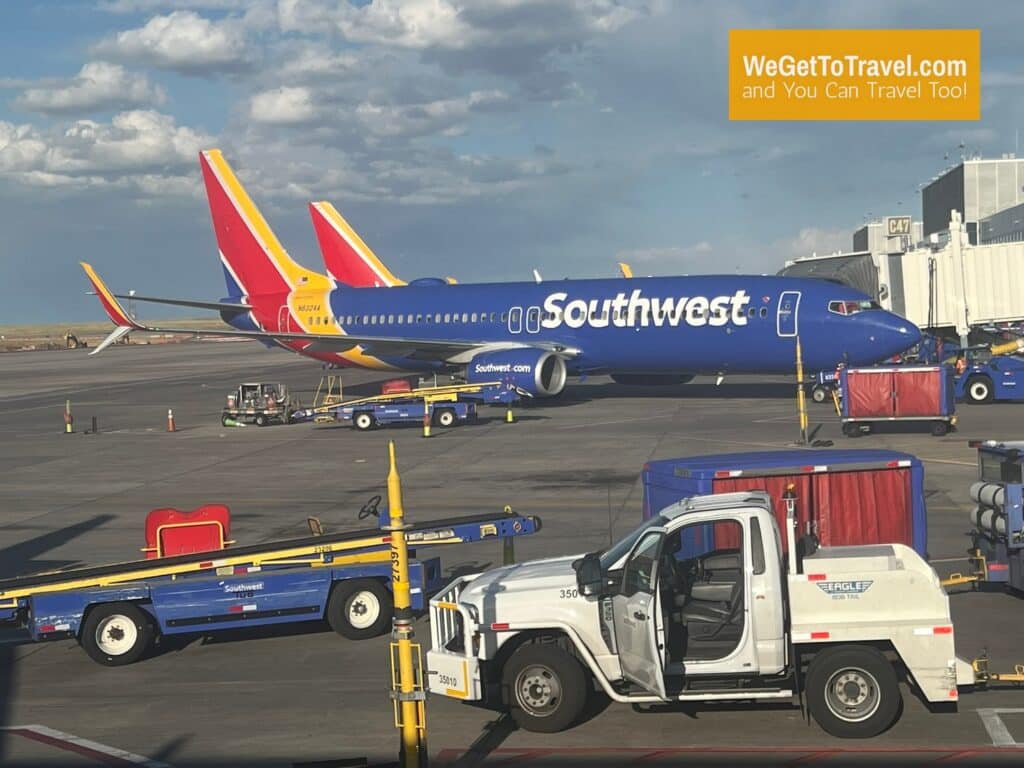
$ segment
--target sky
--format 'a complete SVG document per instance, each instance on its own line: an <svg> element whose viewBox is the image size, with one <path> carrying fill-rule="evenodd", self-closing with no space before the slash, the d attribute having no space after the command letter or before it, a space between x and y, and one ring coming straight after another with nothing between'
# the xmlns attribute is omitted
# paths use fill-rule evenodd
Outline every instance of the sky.
<svg viewBox="0 0 1024 768"><path fill-rule="evenodd" d="M291 255L306 266L324 271L306 207L311 200L331 200L389 268L402 278L454 275L462 282L532 279L533 268L548 278L614 276L622 259L639 275L775 272L791 257L850 249L852 232L871 217L920 213L920 186L967 153L991 157L1014 151L1024 119L1024 55L1019 42L1024 3L929 0L826 2L616 0L191 0L54 0L5 4L0 50L0 324L87 321L104 318L76 262L90 261L115 291L198 299L219 299L225 292L197 158L200 149L221 148ZM982 120L969 122L729 122L727 104L729 28L980 28L982 37ZM167 317L167 308L148 308L140 317Z"/></svg>

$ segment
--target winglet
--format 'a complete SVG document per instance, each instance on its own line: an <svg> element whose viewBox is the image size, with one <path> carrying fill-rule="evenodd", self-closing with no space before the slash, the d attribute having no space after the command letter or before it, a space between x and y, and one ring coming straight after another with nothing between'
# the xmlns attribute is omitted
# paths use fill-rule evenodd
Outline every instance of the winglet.
<svg viewBox="0 0 1024 768"><path fill-rule="evenodd" d="M122 307L97 274L91 265L85 262L80 262L100 301L111 320L116 326L142 330L143 327L134 321Z"/></svg>
<svg viewBox="0 0 1024 768"><path fill-rule="evenodd" d="M321 201L309 203L309 210L327 270L338 282L355 287L400 286L406 284L386 267L330 202Z"/></svg>

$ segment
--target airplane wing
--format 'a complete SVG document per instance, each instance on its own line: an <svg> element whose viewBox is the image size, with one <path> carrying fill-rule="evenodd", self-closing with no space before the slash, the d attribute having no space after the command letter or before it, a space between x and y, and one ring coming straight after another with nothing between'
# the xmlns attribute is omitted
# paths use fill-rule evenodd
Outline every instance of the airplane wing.
<svg viewBox="0 0 1024 768"><path fill-rule="evenodd" d="M455 363L464 362L480 351L492 351L498 349L531 347L547 350L574 357L579 352L562 345L545 343L483 342L476 340L430 340L395 337L237 330L220 328L202 329L144 325L129 316L117 300L118 296L109 291L90 264L80 262L106 312L117 328L89 354L97 354L118 339L133 330L161 333L174 333L252 339L279 342L305 342L300 350L306 352L344 352L360 346L367 354L420 360L437 360Z"/></svg>
<svg viewBox="0 0 1024 768"><path fill-rule="evenodd" d="M115 298L177 306L205 309L217 311L236 311L243 312L252 309L251 305L243 302L215 301L208 301L141 296L134 294L112 294ZM94 290L91 294L96 295Z"/></svg>

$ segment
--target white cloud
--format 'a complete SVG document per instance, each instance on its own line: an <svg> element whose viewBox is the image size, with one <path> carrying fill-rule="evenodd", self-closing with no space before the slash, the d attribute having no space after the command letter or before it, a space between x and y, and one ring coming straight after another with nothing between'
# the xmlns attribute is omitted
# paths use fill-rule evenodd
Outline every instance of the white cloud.
<svg viewBox="0 0 1024 768"><path fill-rule="evenodd" d="M191 11L176 11L168 15L152 17L143 27L123 31L95 46L95 52L102 55L187 74L202 75L218 72L239 71L249 65L243 28L238 21L230 18L214 22Z"/></svg>
<svg viewBox="0 0 1024 768"><path fill-rule="evenodd" d="M687 246L677 246L634 249L619 251L616 255L616 260L632 264L637 263L650 266L655 265L660 269L670 269L674 267L676 271L688 270L703 266L702 262L706 261L714 249L710 242L703 240Z"/></svg>
<svg viewBox="0 0 1024 768"><path fill-rule="evenodd" d="M194 169L199 151L213 142L212 137L176 123L173 117L149 109L118 113L108 124L79 119L60 130L44 133L31 126L0 121L0 176L29 185L94 187L113 186L131 186L145 193L160 195L172 194L186 187L178 179L196 177Z"/></svg>
<svg viewBox="0 0 1024 768"><path fill-rule="evenodd" d="M848 251L852 245L852 231L848 229L828 229L816 227L803 227L795 237L781 239L771 244L770 250L779 254L780 259L784 260L816 254L820 255Z"/></svg>
<svg viewBox="0 0 1024 768"><path fill-rule="evenodd" d="M33 87L26 88L15 100L14 105L19 109L46 114L79 113L131 108L137 106L158 105L166 102L166 96L160 87L152 85L145 75L127 72L122 66L103 62L87 62L74 78L41 83Z"/></svg>
<svg viewBox="0 0 1024 768"><path fill-rule="evenodd" d="M251 119L257 122L275 125L291 125L310 122L316 118L317 114L310 89L306 87L282 87L257 93L251 97L249 111Z"/></svg>
<svg viewBox="0 0 1024 768"><path fill-rule="evenodd" d="M378 137L407 137L441 133L451 136L462 131L464 122L471 114L502 109L510 103L509 95L499 90L473 91L466 96L415 104L395 105L382 105L363 102L355 110L356 117L371 134Z"/></svg>

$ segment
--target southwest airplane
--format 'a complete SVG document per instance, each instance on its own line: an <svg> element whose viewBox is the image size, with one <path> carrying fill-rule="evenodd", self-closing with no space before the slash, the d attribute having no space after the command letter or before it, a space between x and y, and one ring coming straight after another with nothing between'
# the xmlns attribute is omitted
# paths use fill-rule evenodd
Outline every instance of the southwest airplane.
<svg viewBox="0 0 1024 768"><path fill-rule="evenodd" d="M255 338L331 364L385 370L462 373L469 382L504 378L534 396L555 396L563 390L568 375L609 374L623 384L681 384L697 374L758 373L793 373L798 334L807 370L830 370L838 364L866 365L891 357L918 342L921 333L911 322L883 310L866 296L847 287L822 280L740 275L568 280L549 282L454 284L439 278L424 278L404 283L387 270L339 215L327 235L331 247L343 244L327 277L299 266L285 251L217 149L199 154L228 295L216 302L133 296L137 300L216 310L232 328L202 330L142 325L129 316L110 292L89 264L82 265L116 328L94 353L132 330Z"/></svg>

